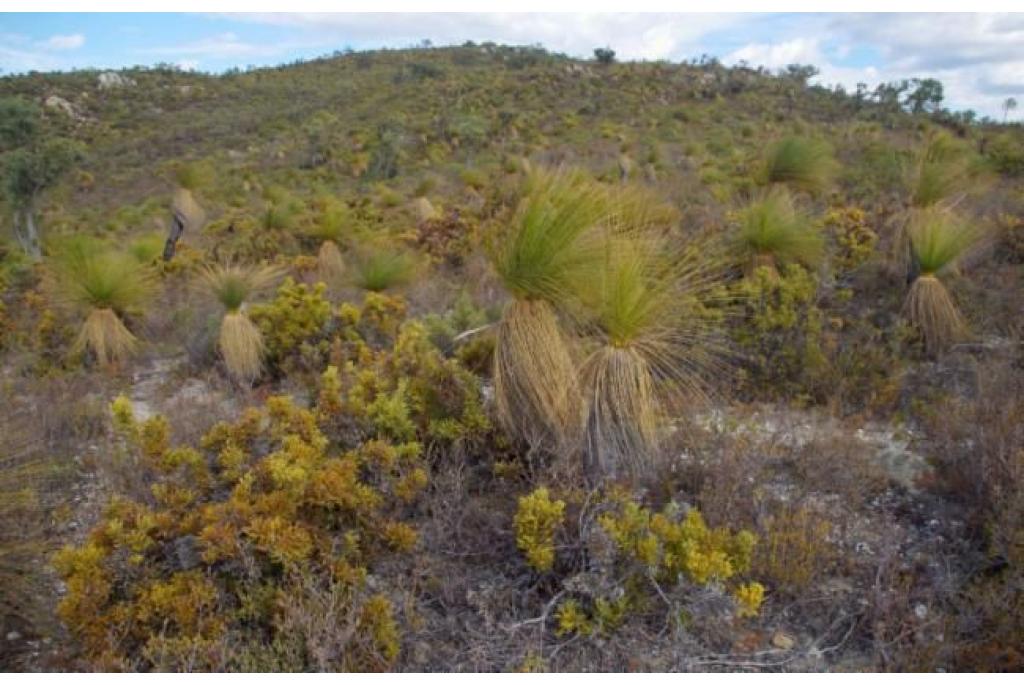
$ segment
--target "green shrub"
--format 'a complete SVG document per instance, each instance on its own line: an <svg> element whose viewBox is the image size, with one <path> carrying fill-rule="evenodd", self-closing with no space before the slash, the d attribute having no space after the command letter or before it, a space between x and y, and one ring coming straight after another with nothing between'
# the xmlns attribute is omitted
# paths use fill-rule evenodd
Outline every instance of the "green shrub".
<svg viewBox="0 0 1024 685"><path fill-rule="evenodd" d="M730 332L742 353L741 378L747 382L749 388L760 395L772 398L796 397L806 399L818 398L824 389L820 385L829 363L822 348L824 315L817 305L817 283L813 275L798 265L789 264L778 274L765 267L757 268L752 276L738 282L734 287L735 303L741 313Z"/></svg>
<svg viewBox="0 0 1024 685"><path fill-rule="evenodd" d="M995 137L989 144L986 151L987 156L996 170L1008 176L1019 176L1024 175L1024 136L1006 133Z"/></svg>

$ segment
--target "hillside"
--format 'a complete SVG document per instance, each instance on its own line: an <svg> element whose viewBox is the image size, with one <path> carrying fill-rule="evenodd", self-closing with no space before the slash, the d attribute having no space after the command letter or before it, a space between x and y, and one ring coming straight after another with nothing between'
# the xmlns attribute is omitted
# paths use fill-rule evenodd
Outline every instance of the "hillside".
<svg viewBox="0 0 1024 685"><path fill-rule="evenodd" d="M12 670L1020 670L1024 655L1024 130L943 110L807 85L805 68L778 74L715 63L602 63L525 48L468 44L464 47L363 52L216 76L161 67L0 77L0 151L5 183L0 203L0 461L0 666ZM33 225L42 240L35 260L24 237ZM164 246L177 221L181 239Z"/></svg>

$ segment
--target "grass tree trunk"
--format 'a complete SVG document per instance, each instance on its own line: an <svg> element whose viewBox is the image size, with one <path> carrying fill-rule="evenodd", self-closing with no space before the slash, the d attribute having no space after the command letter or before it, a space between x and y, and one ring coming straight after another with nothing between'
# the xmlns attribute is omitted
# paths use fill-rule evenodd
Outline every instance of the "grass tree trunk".
<svg viewBox="0 0 1024 685"><path fill-rule="evenodd" d="M40 240L32 206L29 205L16 209L14 213L14 230L17 241L27 255L36 260L41 259L41 249Z"/></svg>
<svg viewBox="0 0 1024 685"><path fill-rule="evenodd" d="M185 229L186 219L182 212L175 210L172 214L172 221L170 230L165 245L162 257L165 262L170 261L175 255L177 244L181 237Z"/></svg>

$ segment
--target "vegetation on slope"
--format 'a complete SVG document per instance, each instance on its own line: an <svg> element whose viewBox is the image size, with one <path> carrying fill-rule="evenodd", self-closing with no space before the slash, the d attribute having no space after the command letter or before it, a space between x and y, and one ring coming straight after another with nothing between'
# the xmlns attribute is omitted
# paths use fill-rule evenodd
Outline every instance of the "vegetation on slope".
<svg viewBox="0 0 1024 685"><path fill-rule="evenodd" d="M210 76L162 67L127 71L134 85L100 90L95 71L0 78L0 147L5 173L0 251L0 393L12 412L0 419L0 488L11 525L0 536L2 599L3 666L158 670L459 669L1019 669L1021 496L1024 491L1019 309L1023 291L1022 130L942 110L934 83L886 84L869 97L806 84L812 70L796 65L778 74L704 60L683 64L574 60L533 48L467 46L336 55L295 65ZM893 460L870 437L897 428L912 447ZM45 599L56 596L51 562L67 585L57 607ZM183 230L167 251L161 241L174 224Z"/></svg>

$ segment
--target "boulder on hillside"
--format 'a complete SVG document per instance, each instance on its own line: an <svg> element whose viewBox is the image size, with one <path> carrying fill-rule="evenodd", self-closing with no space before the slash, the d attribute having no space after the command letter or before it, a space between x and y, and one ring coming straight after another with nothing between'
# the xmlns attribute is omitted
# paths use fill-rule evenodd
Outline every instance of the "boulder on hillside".
<svg viewBox="0 0 1024 685"><path fill-rule="evenodd" d="M417 197L412 202L410 208L418 223L438 218L440 215L438 211L426 197Z"/></svg>
<svg viewBox="0 0 1024 685"><path fill-rule="evenodd" d="M102 72L98 78L98 87L102 90L106 90L131 87L137 85L133 79L114 72Z"/></svg>
<svg viewBox="0 0 1024 685"><path fill-rule="evenodd" d="M72 104L65 99L56 95L51 95L45 99L44 106L47 108L61 111L68 116L74 119L79 119L80 117Z"/></svg>

